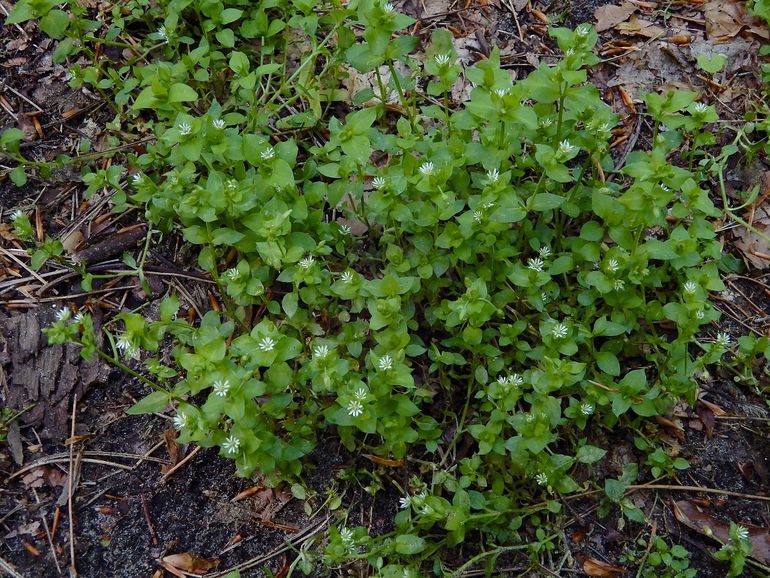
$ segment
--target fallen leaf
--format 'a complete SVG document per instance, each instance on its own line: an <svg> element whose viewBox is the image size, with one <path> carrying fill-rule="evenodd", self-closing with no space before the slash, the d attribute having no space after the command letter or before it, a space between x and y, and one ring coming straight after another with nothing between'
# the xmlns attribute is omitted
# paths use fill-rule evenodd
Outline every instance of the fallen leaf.
<svg viewBox="0 0 770 578"><path fill-rule="evenodd" d="M588 558L583 563L583 571L589 576L604 578L613 578L621 575L625 572L624 568L598 560Z"/></svg>
<svg viewBox="0 0 770 578"><path fill-rule="evenodd" d="M709 38L722 37L726 36L731 37L736 36L744 26L745 12L736 2L726 2L723 0L711 0L703 5L703 13L705 21L706 33Z"/></svg>
<svg viewBox="0 0 770 578"><path fill-rule="evenodd" d="M632 16L628 22L623 22L617 25L615 28L623 34L641 36L648 38L658 38L665 35L665 30L650 21Z"/></svg>
<svg viewBox="0 0 770 578"><path fill-rule="evenodd" d="M686 500L682 500L673 503L673 512L678 521L688 527L707 536L712 536L724 544L729 541L729 523L724 522L704 512L694 504ZM752 547L751 556L758 561L764 564L770 563L770 534L766 528L747 526Z"/></svg>
<svg viewBox="0 0 770 578"><path fill-rule="evenodd" d="M699 400L696 404L696 412L705 429L707 437L710 439L712 438L715 424L715 419L714 412L706 405Z"/></svg>
<svg viewBox="0 0 770 578"><path fill-rule="evenodd" d="M385 458L370 454L361 454L366 458L376 464L391 467L404 467L405 463L404 460L396 460Z"/></svg>
<svg viewBox="0 0 770 578"><path fill-rule="evenodd" d="M186 552L187 553L169 555L162 558L162 563L166 569L173 573L169 566L179 571L197 574L203 574L209 570L216 567L220 562L218 558L208 559L198 557L193 554Z"/></svg>
<svg viewBox="0 0 770 578"><path fill-rule="evenodd" d="M163 474L167 473L170 469L179 464L181 457L181 446L176 441L176 430L171 429L164 431L164 442L170 459L170 463L161 466L161 473Z"/></svg>
<svg viewBox="0 0 770 578"><path fill-rule="evenodd" d="M610 4L599 7L594 14L597 23L595 28L597 32L601 32L613 28L617 25L625 21L636 11L637 7L629 2L625 2L619 6Z"/></svg>

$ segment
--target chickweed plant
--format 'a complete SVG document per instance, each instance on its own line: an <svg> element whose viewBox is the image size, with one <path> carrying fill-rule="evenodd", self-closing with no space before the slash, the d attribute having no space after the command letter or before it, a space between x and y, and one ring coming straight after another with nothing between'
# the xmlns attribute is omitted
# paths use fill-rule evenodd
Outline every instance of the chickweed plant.
<svg viewBox="0 0 770 578"><path fill-rule="evenodd" d="M426 46L404 32L414 21L380 0L318 3L303 1L130 0L87 25L67 25L61 59L92 50L95 39L123 47L122 33L151 30L132 59L119 65L72 60L73 84L109 93L116 115L110 126L115 135L140 130L154 137L142 154L129 154L106 171L82 168L89 195L109 188L116 210L138 205L157 234L178 229L197 253L197 263L218 283L225 307L193 323L178 317L178 298L167 297L155 322L136 312L121 312L106 328L108 352L98 350L90 314L65 311L46 333L51 343L78 342L85 356L99 354L139 376L152 390L129 413L170 411L181 442L216 448L246 477L260 469L272 481L300 479L322 430L333 430L347 449L413 461L391 532L379 537L341 523L330 528L323 559L329 567L366 559L380 576L451 576L513 550L535 558L553 546L561 496L585 488L606 450L588 442L598 430L637 430L648 418L666 413L678 400L696 401L698 375L732 348L731 336L704 330L719 317L708 296L725 288L718 273L724 257L711 220L720 215L702 185L702 149L715 141L707 127L718 115L694 93L649 94L646 105L655 128L651 151L633 151L617 171L608 146L618 119L587 79L597 35L589 25L549 30L564 56L517 81L501 66L498 49L472 67L461 66L447 31L436 31ZM436 552L470 540L473 553L464 568L451 570ZM353 95L353 108L344 106L341 78L370 73L375 87ZM12 14L16 21L42 15L38 2L21 0ZM468 100L451 107L448 94L457 81L473 85ZM160 361L159 348L164 340L173 343L171 363Z"/></svg>

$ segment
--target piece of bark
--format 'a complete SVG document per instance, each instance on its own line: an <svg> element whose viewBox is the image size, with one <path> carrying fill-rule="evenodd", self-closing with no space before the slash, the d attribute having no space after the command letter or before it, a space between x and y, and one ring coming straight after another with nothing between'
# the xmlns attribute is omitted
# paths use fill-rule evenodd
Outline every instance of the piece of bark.
<svg viewBox="0 0 770 578"><path fill-rule="evenodd" d="M9 316L0 314L0 369L4 374L0 403L17 411L32 405L31 409L18 418L22 426L36 426L42 439L61 440L68 437L71 404L73 395L81 399L92 384L105 382L109 374L109 368L101 360L85 361L80 356L78 347L74 345L49 345L40 330L54 321L54 309L42 307Z"/></svg>

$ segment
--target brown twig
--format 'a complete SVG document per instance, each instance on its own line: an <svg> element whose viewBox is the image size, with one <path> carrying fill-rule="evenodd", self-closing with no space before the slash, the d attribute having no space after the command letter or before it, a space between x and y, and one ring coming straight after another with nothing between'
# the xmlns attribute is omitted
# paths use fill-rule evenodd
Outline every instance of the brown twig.
<svg viewBox="0 0 770 578"><path fill-rule="evenodd" d="M69 570L70 576L77 576L76 562L75 557L74 532L74 517L73 494L74 490L73 485L73 481L75 474L74 469L75 465L74 454L74 448L75 444L71 444L69 450L69 465L68 488L68 508L70 548L70 563ZM77 401L77 393L73 397L71 425L71 437L75 437L75 421Z"/></svg>
<svg viewBox="0 0 770 578"><path fill-rule="evenodd" d="M188 455L177 464L175 465L164 474L160 481L161 484L165 483L171 475L188 462L199 452L201 448L200 446L196 446Z"/></svg>

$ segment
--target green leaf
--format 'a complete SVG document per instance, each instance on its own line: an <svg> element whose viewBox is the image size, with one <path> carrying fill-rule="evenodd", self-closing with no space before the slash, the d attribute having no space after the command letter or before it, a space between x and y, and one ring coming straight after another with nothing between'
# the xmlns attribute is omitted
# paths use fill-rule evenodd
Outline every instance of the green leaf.
<svg viewBox="0 0 770 578"><path fill-rule="evenodd" d="M158 412L164 409L168 403L171 395L167 392L161 391L155 391L142 399L126 410L127 414L132 415L145 414Z"/></svg>
<svg viewBox="0 0 770 578"><path fill-rule="evenodd" d="M24 186L27 182L27 177L23 166L19 165L13 169L10 173L10 177L13 183L18 187Z"/></svg>
<svg viewBox="0 0 770 578"><path fill-rule="evenodd" d="M176 83L171 86L168 95L168 102L181 102L196 101L198 98L196 91L188 85L181 83Z"/></svg>
<svg viewBox="0 0 770 578"><path fill-rule="evenodd" d="M39 26L41 30L54 39L61 39L69 25L70 21L68 14L61 10L52 10L40 20Z"/></svg>
<svg viewBox="0 0 770 578"><path fill-rule="evenodd" d="M606 450L590 445L584 445L578 449L576 457L577 461L586 464L591 464L597 462L606 454Z"/></svg>
<svg viewBox="0 0 770 578"><path fill-rule="evenodd" d="M8 15L5 21L6 24L20 24L35 17L35 13L28 0L19 0L14 6Z"/></svg>
<svg viewBox="0 0 770 578"><path fill-rule="evenodd" d="M395 551L400 554L410 555L419 553L425 549L427 545L426 541L422 538L416 535L410 534L401 534L396 537L395 542Z"/></svg>
<svg viewBox="0 0 770 578"><path fill-rule="evenodd" d="M296 483L291 486L291 490L292 494L296 499L301 500L306 499L306 493L305 488L301 485Z"/></svg>
<svg viewBox="0 0 770 578"><path fill-rule="evenodd" d="M233 30L226 28L218 30L215 35L218 41L224 46L228 48L234 47L235 43L235 36Z"/></svg>
<svg viewBox="0 0 770 578"><path fill-rule="evenodd" d="M724 66L726 64L727 58L724 54L716 53L709 56L703 54L697 55L697 63L700 68L709 74L713 74L720 71Z"/></svg>
<svg viewBox="0 0 770 578"><path fill-rule="evenodd" d="M224 245L231 246L238 242L244 238L244 234L230 228L222 227L213 232L211 241L215 245Z"/></svg>
<svg viewBox="0 0 770 578"><path fill-rule="evenodd" d="M612 376L620 376L620 367L619 362L615 354L607 351L601 351L596 356L596 360L597 364L602 371Z"/></svg>
<svg viewBox="0 0 770 578"><path fill-rule="evenodd" d="M298 297L295 292L291 292L283 296L282 302L282 306L287 316L290 318L294 317L298 308Z"/></svg>
<svg viewBox="0 0 770 578"><path fill-rule="evenodd" d="M556 208L562 205L566 200L564 197L550 193L539 193L532 198L529 204L532 210L542 212Z"/></svg>
<svg viewBox="0 0 770 578"><path fill-rule="evenodd" d="M221 12L220 16L222 24L229 24L241 18L243 11L238 9L232 8L227 8Z"/></svg>
<svg viewBox="0 0 770 578"><path fill-rule="evenodd" d="M171 296L163 300L160 306L159 310L161 322L162 321L167 323L172 320L178 312L180 306L178 297L175 295L171 295Z"/></svg>

